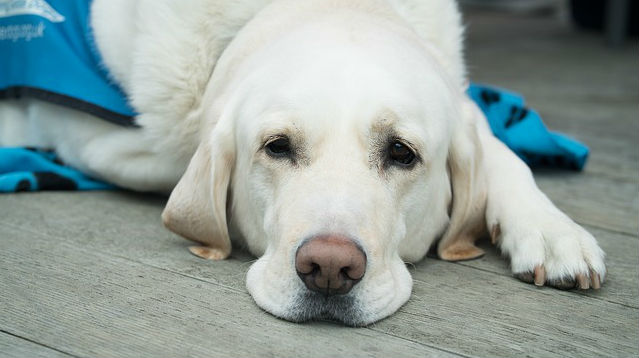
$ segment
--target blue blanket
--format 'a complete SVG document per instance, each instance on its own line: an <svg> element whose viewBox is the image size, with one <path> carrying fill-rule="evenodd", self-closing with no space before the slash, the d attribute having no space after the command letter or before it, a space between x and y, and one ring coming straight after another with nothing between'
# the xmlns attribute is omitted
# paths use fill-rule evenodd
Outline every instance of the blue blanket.
<svg viewBox="0 0 639 358"><path fill-rule="evenodd" d="M32 148L0 148L0 192L38 191L43 190L97 190L116 189L113 185L91 178L79 171L60 162L54 152Z"/></svg>
<svg viewBox="0 0 639 358"><path fill-rule="evenodd" d="M548 131L536 112L525 107L522 96L489 86L472 85L467 92L485 114L495 136L501 140L531 167L544 166L582 171L588 156L588 148L582 144L565 136ZM93 179L78 171L61 163L54 152L27 148L0 148L0 192L34 191L43 190L98 190L115 189L115 186Z"/></svg>
<svg viewBox="0 0 639 358"><path fill-rule="evenodd" d="M526 163L531 167L553 167L581 171L584 167L589 154L588 147L564 135L550 131L546 128L537 112L526 107L522 96L512 92L494 87L472 84L468 90L468 94L478 105L484 113L495 136L503 142Z"/></svg>

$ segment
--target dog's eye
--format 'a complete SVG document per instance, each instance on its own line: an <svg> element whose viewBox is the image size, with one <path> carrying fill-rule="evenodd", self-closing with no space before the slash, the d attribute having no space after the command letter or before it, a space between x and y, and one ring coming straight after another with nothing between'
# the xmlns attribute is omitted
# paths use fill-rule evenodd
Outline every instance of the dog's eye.
<svg viewBox="0 0 639 358"><path fill-rule="evenodd" d="M285 137L279 137L272 140L265 145L265 150L268 155L275 158L286 157L291 155L291 147L289 139Z"/></svg>
<svg viewBox="0 0 639 358"><path fill-rule="evenodd" d="M412 149L411 149L406 145L398 141L394 141L394 142L390 144L389 151L389 156L392 161L396 164L403 167L409 167L414 164L416 160L416 156Z"/></svg>

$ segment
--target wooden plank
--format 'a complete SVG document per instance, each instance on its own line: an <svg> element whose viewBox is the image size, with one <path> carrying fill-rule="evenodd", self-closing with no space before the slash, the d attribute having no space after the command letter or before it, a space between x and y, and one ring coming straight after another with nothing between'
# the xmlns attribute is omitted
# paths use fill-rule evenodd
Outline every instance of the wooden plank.
<svg viewBox="0 0 639 358"><path fill-rule="evenodd" d="M68 358L73 356L67 354L35 343L12 335L0 332L0 355L4 358L22 358L26 357L39 358Z"/></svg>
<svg viewBox="0 0 639 358"><path fill-rule="evenodd" d="M632 182L637 182L639 177L639 109L636 105L636 101L603 101L595 102L588 98L576 99L562 97L556 98L541 98L526 95L528 105L538 111L549 130L563 133L580 141L590 148L590 157L584 173Z"/></svg>
<svg viewBox="0 0 639 358"><path fill-rule="evenodd" d="M610 51L595 34L587 34L577 31L552 17L529 17L483 12L472 13L468 22L466 47L470 76L471 80L494 84L517 91L528 97L536 94L554 98L576 97L593 100L604 98L611 99L629 99L636 103L636 99L639 95L639 84L636 80L639 70L636 65L636 52L638 47L636 41L614 51Z"/></svg>
<svg viewBox="0 0 639 358"><path fill-rule="evenodd" d="M0 241L0 303L3 318L1 328L26 338L78 356L226 356L293 357L322 355L358 357L395 355L399 351L402 356L419 357L427 356L452 357L458 356L429 346L428 342L418 343L369 329L353 329L326 322L296 324L280 320L259 310L248 294L107 254L87 246L83 248L46 235L22 231L9 226L3 226L0 236L13 239Z"/></svg>
<svg viewBox="0 0 639 358"><path fill-rule="evenodd" d="M372 326L372 330L465 356L511 356L526 352L531 356L544 356L567 352L566 356L611 356L636 352L631 339L637 332L637 309L619 304L636 298L637 276L628 271L628 277L611 268L611 273L621 280L616 283L607 282L599 295L594 297L551 289L541 289L521 283L510 276L503 260L494 254L481 261L491 269L427 260L416 265L412 272L416 282L413 297L400 312ZM66 243L69 247L115 256L119 267L121 259L130 260L202 280L203 284L212 283L227 295L243 297L245 306L225 314L242 316L241 320L255 320L259 312L268 323L272 318L258 310L247 297L244 287L244 273L249 266L251 258L237 251L232 259L221 262L204 261L186 253L187 242L164 231L156 217L163 203L161 199L124 195L117 193L91 193L89 198L57 194L33 195L28 206L20 204L23 200L13 196L11 212L0 213L6 228L20 232L31 240L41 232L46 232L48 242ZM620 235L625 242L614 255L622 255L618 260L631 257L626 264L629 268L636 263L636 251L629 250L638 239ZM42 224L35 223L28 227L20 212L29 212L44 219ZM44 205L58 195L66 199L63 209ZM156 286L155 281L146 281L143 286ZM212 301L226 301L213 294ZM61 258L74 255L66 253L60 253ZM48 196L48 200L40 201L42 196ZM189 302L179 304L189 308ZM605 240L613 246L615 241ZM179 293L186 289L177 287ZM593 333L582 327L590 327ZM627 291L620 294L617 289ZM6 217L12 217L10 224Z"/></svg>
<svg viewBox="0 0 639 358"><path fill-rule="evenodd" d="M214 262L203 260L189 253L187 247L193 243L170 232L162 226L160 216L166 197L148 196L125 192L45 193L9 195L0 196L0 225L31 233L49 235L55 240L83 247L157 267L204 279L239 292L245 292L243 278L250 265L251 256L239 250L234 250L232 257L238 259Z"/></svg>
<svg viewBox="0 0 639 358"><path fill-rule="evenodd" d="M428 259L414 268L413 275L416 279L411 299L400 311L395 319L385 320L375 325L375 329L419 341L427 340L435 345L448 346L450 351L476 356L505 357L546 357L551 356L574 357L606 357L635 356L639 354L636 337L639 332L639 310L601 301L587 296L562 291L546 287L542 288L524 284L508 277L483 274L478 270L447 262Z"/></svg>
<svg viewBox="0 0 639 358"><path fill-rule="evenodd" d="M548 195L554 203L576 221L580 223L620 232L636 236L639 229L639 182L629 182L608 178L569 172L549 171L536 171L535 177L541 190Z"/></svg>
<svg viewBox="0 0 639 358"><path fill-rule="evenodd" d="M616 51L609 51L597 37L585 35L550 17L544 18L518 17L496 13L474 12L470 17L468 30L467 53L471 80L499 86L523 94L528 106L538 111L550 130L559 131L575 137L591 147L591 157L586 172L636 182L639 171L639 108L636 104L639 97L639 69L636 65L637 42Z"/></svg>
<svg viewBox="0 0 639 358"><path fill-rule="evenodd" d="M639 138L639 110L634 99L606 99L578 98L567 94L563 96L549 98L545 96L527 96L527 103L538 111L550 129L586 136L593 139L612 140L629 145L621 150L637 154L635 150L639 144L636 139Z"/></svg>
<svg viewBox="0 0 639 358"><path fill-rule="evenodd" d="M617 140L613 137L605 138L580 135L577 138L590 147L591 151L584 172L592 175L630 182L639 182L638 175L639 177L639 150L635 144L631 144Z"/></svg>
<svg viewBox="0 0 639 358"><path fill-rule="evenodd" d="M627 181L635 183L639 181L639 109L634 101L630 103L594 103L588 100L563 102L545 100L537 105L536 109L541 113L547 126L552 130L566 133L590 147L590 157L585 170L587 174Z"/></svg>
<svg viewBox="0 0 639 358"><path fill-rule="evenodd" d="M590 290L586 291L572 290L573 294L579 294L630 307L639 308L639 255L639 240L635 237L623 234L614 233L609 231L592 227L586 227L597 239L601 247L606 253L607 279L601 290L597 291ZM512 276L507 260L502 258L497 248L486 239L479 243L486 253L484 257L474 260L456 263L460 265L475 268L509 277Z"/></svg>

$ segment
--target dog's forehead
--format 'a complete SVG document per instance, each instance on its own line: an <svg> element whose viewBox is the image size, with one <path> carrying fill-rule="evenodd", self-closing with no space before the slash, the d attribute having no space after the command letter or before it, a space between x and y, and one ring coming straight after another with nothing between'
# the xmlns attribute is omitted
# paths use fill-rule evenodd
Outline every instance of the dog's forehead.
<svg viewBox="0 0 639 358"><path fill-rule="evenodd" d="M242 132L258 138L265 131L276 131L280 128L324 136L326 131L336 135L340 133L353 133L352 129L356 127L358 133L369 133L372 129L392 126L401 130L421 135L424 128L429 128L432 137L441 137L446 130L446 119L451 116L454 108L454 94L443 70L420 44L392 34L379 35L374 42L365 37L361 40L342 38L339 31L316 31L311 27L302 31L296 31L253 55L243 66L242 84L238 92L241 97L238 120L244 128Z"/></svg>
<svg viewBox="0 0 639 358"><path fill-rule="evenodd" d="M442 88L440 80L434 80L431 86L425 84L419 88L415 88L381 69L367 69L358 74L351 72L343 76L327 70L326 75L314 73L286 76L278 78L269 78L245 92L237 116L249 132L266 128L293 128L307 132L320 132L328 129L335 131L345 127L355 127L360 131L381 130L389 127L404 128L412 130L424 127L436 127L449 116L453 115L454 103L446 88ZM271 84L267 89L265 83Z"/></svg>

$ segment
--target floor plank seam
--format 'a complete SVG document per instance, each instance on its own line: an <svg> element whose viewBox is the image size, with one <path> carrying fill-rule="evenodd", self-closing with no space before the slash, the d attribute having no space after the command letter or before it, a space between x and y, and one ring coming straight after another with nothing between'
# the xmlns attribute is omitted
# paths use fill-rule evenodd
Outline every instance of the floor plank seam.
<svg viewBox="0 0 639 358"><path fill-rule="evenodd" d="M503 321L505 320L493 319L484 319L484 321L492 324L497 323L504 327L507 327L511 329L520 330L524 331L529 334L540 338L547 337L553 332L545 330L545 334L540 334L539 327L531 329L525 326L520 326ZM612 344L626 348L632 349L636 347L626 344L622 342L607 340ZM404 310L400 309L400 311L404 314L419 318L423 318L423 315L412 312L408 312ZM594 355L595 357L598 352L594 351L590 348L584 347L580 348L589 349ZM592 339L596 338L590 337Z"/></svg>
<svg viewBox="0 0 639 358"><path fill-rule="evenodd" d="M639 232L635 233L632 233L620 231L614 229L606 228L599 227L595 225L587 223L582 223L580 222L578 223L586 228L600 230L605 231L608 233L625 236L630 238L639 240Z"/></svg>
<svg viewBox="0 0 639 358"><path fill-rule="evenodd" d="M631 306L621 302L613 301L604 299L594 296L589 295L585 292L571 290L567 291L558 289L554 289L560 294L567 297L578 294L584 297L588 297L589 299L593 299L613 304L632 309L639 310L639 306ZM484 268L480 268L472 265L469 265L463 262L451 262L454 264L477 270L488 273L503 277L509 277L515 279L512 275L489 270ZM531 286L532 285L522 282L521 283L527 286Z"/></svg>
<svg viewBox="0 0 639 358"><path fill-rule="evenodd" d="M604 171L590 171L582 173L584 176L588 176L594 178L600 178L623 183L628 184L636 184L639 178L631 178L613 174L609 174ZM533 174L536 180L538 180L540 175L543 179L543 172L536 173L533 168ZM583 170L587 170L587 164L585 169Z"/></svg>
<svg viewBox="0 0 639 358"><path fill-rule="evenodd" d="M400 339L406 341L414 343L419 345L451 354L461 357L466 358L473 358L470 356L457 352L431 345L415 340L400 336L371 327L366 328L375 332L380 333Z"/></svg>
<svg viewBox="0 0 639 358"><path fill-rule="evenodd" d="M598 229L607 231L612 233L619 234L632 237L632 238L639 239L639 231L635 232L627 231L623 229L617 229L609 227L601 226L596 223L594 223L584 222L583 220L573 219L574 221L582 226L586 226L590 228ZM567 209L566 212L568 212Z"/></svg>
<svg viewBox="0 0 639 358"><path fill-rule="evenodd" d="M59 349L37 341L15 334L4 329L0 328L0 332L28 342L38 345L57 352L73 357L78 358L83 358L80 356L78 356L68 352Z"/></svg>
<svg viewBox="0 0 639 358"><path fill-rule="evenodd" d="M552 335L552 331L545 330L545 334L539 334L539 330L541 326L534 326L538 328L529 329L527 326L522 325L518 326L498 319L484 319L484 321L492 324L497 323L505 327L512 329L525 331L527 333L539 337L548 337ZM632 349L636 347L622 342L609 340L607 341L617 346ZM404 314L423 319L424 315L418 313L406 311L403 308L398 311ZM584 347L580 347L582 348L590 350L595 358L599 352L594 351L590 348ZM591 339L595 339L594 337L590 337Z"/></svg>
<svg viewBox="0 0 639 358"><path fill-rule="evenodd" d="M116 258L149 267L155 269L168 272L193 279L198 281L215 285L232 291L237 293L248 294L247 292L216 282L193 276L173 270L150 264L146 262L130 258L113 253L104 253L103 251L93 250L89 250L79 246L73 245L67 242L62 243L67 246L71 246L76 249L89 254L96 254L102 257L109 257ZM32 234L47 238L56 239L57 237L44 233L42 233L19 227L8 222L7 225L15 229L23 230Z"/></svg>
<svg viewBox="0 0 639 358"><path fill-rule="evenodd" d="M99 256L117 258L122 260L149 267L154 269L171 273L184 277L196 280L197 281L214 285L234 292L243 294L248 295L248 292L243 290L239 290L233 287L222 284L218 282L210 281L203 278L190 275L177 271L166 268L161 267L142 261L130 258L113 253L107 254L100 252ZM80 250L89 253L95 253L95 251L89 250L82 248L77 248Z"/></svg>
<svg viewBox="0 0 639 358"><path fill-rule="evenodd" d="M618 175L610 174L604 171L592 171L587 174L597 178L599 178L608 179L614 181L622 182L628 184L634 184L638 182L639 178L632 178L620 176Z"/></svg>
<svg viewBox="0 0 639 358"><path fill-rule="evenodd" d="M606 231L612 233L631 237L632 238L639 240L639 232L634 232L619 230L608 227L603 227L596 224L591 223L587 223L580 221L576 220L574 221L581 225L587 227Z"/></svg>
<svg viewBox="0 0 639 358"><path fill-rule="evenodd" d="M196 280L200 282L211 284L221 287L234 292L248 295L248 292L244 290L240 290L233 287L222 284L218 282L210 281L204 278L194 276L190 275L177 271L166 268L161 267L141 261L139 261L124 257L116 255L113 256L129 261L140 264L156 269L172 273L177 275Z"/></svg>
<svg viewBox="0 0 639 358"><path fill-rule="evenodd" d="M553 288L556 293L561 295L565 297L569 297L575 294L579 294L583 297L586 297L590 299L594 299L599 301L617 305L635 310L639 310L639 307L632 306L619 302L602 299L598 297L592 296L582 292L578 292L566 291L558 289ZM486 269L466 264L463 262L450 262L450 263L468 268L473 269L501 277L506 277L515 279L512 275L504 274ZM425 284L429 284L426 281L413 277L413 281L418 282ZM532 284L520 283L526 287L532 286Z"/></svg>

